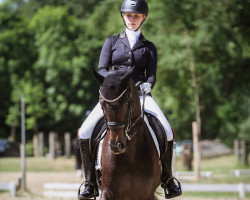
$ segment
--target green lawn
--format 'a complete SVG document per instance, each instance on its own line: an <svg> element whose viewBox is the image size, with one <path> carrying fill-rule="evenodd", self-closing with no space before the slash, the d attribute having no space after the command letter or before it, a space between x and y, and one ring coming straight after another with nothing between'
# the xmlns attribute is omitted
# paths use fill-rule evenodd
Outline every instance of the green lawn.
<svg viewBox="0 0 250 200"><path fill-rule="evenodd" d="M41 171L51 172L56 171L54 172L70 171L74 171L75 169L75 161L74 157L73 157L69 159L63 157L59 157L53 160L53 159L43 157L39 157L35 158L33 157L30 157L26 158L26 170L32 172L43 172ZM20 158L0 158L0 172L17 172L21 170L21 162Z"/></svg>
<svg viewBox="0 0 250 200"><path fill-rule="evenodd" d="M205 183L237 183L241 182L245 183L250 184L250 175L236 177L230 172L234 169L249 169L250 171L250 166L244 166L238 163L237 159L232 155L228 155L230 156L225 156L213 158L205 159L201 159L201 171L212 171L213 173L212 178L208 179L207 178L203 178L200 182ZM185 171L185 167L183 167L182 163L180 158L177 158L176 171Z"/></svg>

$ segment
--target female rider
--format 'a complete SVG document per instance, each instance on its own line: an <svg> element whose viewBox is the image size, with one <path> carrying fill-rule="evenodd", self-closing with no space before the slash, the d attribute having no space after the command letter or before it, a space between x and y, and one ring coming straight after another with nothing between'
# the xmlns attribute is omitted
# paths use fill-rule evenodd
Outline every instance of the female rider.
<svg viewBox="0 0 250 200"><path fill-rule="evenodd" d="M147 90L152 90L156 82L157 56L157 51L153 43L147 40L141 33L140 29L148 14L148 6L145 0L124 0L121 9L121 13L126 29L121 34L109 37L104 44L100 56L98 70L104 77L108 71L110 66L118 66L120 69L127 70L131 68L131 66L135 66L132 76L133 81L136 83L139 81L143 82ZM175 184L171 169L173 148L173 133L171 127L161 110L153 99L151 95L147 95L145 99L145 110L158 118L164 128L166 135L167 133L168 146L168 150L162 163L161 185L167 192L166 198L172 198L181 195L181 188ZM89 167L89 157L90 153L88 148L89 140L96 124L104 116L99 102L84 122L81 127L78 134L81 142L81 149L86 180L84 192L79 195L79 199L88 199L93 197L97 187L96 188L95 171L94 166Z"/></svg>

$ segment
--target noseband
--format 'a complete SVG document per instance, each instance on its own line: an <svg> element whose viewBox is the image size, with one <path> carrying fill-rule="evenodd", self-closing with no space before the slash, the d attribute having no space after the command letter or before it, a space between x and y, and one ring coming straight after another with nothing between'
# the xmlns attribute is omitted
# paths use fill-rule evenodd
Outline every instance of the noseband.
<svg viewBox="0 0 250 200"><path fill-rule="evenodd" d="M133 101L131 94L131 90L129 86L121 93L121 95L120 96L112 100L107 99L102 95L100 90L99 89L100 98L106 102L108 103L112 103L116 102L123 97L124 94L128 91L129 91L128 108L128 114L127 121L121 122L110 122L106 120L106 124L109 129L114 130L125 129L125 133L128 140L131 140L132 138L139 129L136 131L131 135L128 134L128 133L132 127L136 124L139 119L141 119L141 115L140 114L132 124L132 112L133 106L132 106L134 102Z"/></svg>

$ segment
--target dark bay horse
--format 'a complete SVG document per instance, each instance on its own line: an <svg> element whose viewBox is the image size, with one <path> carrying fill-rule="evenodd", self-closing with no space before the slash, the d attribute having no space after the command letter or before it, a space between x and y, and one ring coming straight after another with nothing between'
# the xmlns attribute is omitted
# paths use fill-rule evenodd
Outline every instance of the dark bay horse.
<svg viewBox="0 0 250 200"><path fill-rule="evenodd" d="M112 70L104 77L94 70L93 71L94 75L100 84L100 96L99 100L105 115L108 131L104 139L101 158L102 172L101 193L100 200L153 200L157 198L153 195L160 184L160 178L161 168L159 156L151 135L144 121L141 116L141 109L138 91L132 79L131 80L132 70L127 72L116 70Z"/></svg>

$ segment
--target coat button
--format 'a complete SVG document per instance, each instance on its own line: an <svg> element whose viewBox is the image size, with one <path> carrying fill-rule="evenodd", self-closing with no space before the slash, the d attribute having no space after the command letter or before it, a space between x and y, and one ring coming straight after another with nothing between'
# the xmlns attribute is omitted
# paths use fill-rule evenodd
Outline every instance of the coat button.
<svg viewBox="0 0 250 200"><path fill-rule="evenodd" d="M131 52L131 50L129 53L130 56Z"/></svg>
<svg viewBox="0 0 250 200"><path fill-rule="evenodd" d="M128 68L129 69L131 69L130 65Z"/></svg>
<svg viewBox="0 0 250 200"><path fill-rule="evenodd" d="M128 62L132 61L130 60L132 59L128 59Z"/></svg>

